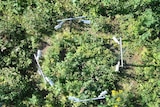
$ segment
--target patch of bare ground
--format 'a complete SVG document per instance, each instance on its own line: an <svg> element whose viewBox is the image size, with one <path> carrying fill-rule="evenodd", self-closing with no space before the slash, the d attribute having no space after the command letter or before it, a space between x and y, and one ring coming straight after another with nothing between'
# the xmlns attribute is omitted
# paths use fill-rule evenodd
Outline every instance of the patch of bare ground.
<svg viewBox="0 0 160 107"><path fill-rule="evenodd" d="M51 40L50 42L51 39L49 37L45 37L44 40L41 41L40 48L42 50L42 54L45 54L49 48L51 44Z"/></svg>
<svg viewBox="0 0 160 107"><path fill-rule="evenodd" d="M120 80L118 84L122 89L128 92L131 92L136 93L136 90L139 85L138 83L136 71L137 67L142 64L141 55L142 50L143 52L143 48L138 48L140 49L137 49L133 52L135 53L126 53L124 58L125 62L124 69L122 69L122 71L120 75L121 76Z"/></svg>

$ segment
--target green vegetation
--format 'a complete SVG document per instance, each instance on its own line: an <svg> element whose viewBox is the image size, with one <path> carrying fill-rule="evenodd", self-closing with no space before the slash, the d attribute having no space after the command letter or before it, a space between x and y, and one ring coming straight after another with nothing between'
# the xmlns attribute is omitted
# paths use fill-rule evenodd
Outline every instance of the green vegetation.
<svg viewBox="0 0 160 107"><path fill-rule="evenodd" d="M7 107L13 106L18 107L37 107L41 106L46 107L125 107L159 107L160 103L160 21L160 0L76 0L0 0L0 105ZM91 24L87 25L80 23L73 23L73 27L72 32L70 32L69 21L65 23L62 28L55 31L53 27L57 24L56 20L75 16L87 16L87 19L91 20ZM47 83L43 79L37 72L36 62L33 55L38 49L42 50L42 56L40 59L40 64L45 75L49 77L54 83L52 87ZM112 39L113 36L122 37L124 53L124 67L120 68L120 72L115 72L115 66L120 58L119 53L119 46ZM68 96L74 96L81 99L96 98L104 89L108 92L106 95L106 99L81 103L77 103L69 100Z"/></svg>

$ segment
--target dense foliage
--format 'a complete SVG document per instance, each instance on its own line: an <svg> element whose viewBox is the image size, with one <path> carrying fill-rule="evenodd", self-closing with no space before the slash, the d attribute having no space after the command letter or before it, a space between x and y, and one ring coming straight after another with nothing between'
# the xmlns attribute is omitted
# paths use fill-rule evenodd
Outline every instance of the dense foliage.
<svg viewBox="0 0 160 107"><path fill-rule="evenodd" d="M7 106L26 107L34 106L54 107L69 106L82 107L86 106L95 107L93 106L104 107L157 107L160 105L160 80L160 29L160 1L158 0L78 0L0 0L0 105ZM91 24L89 25L74 22L72 32L69 29L69 22L66 22L61 29L55 31L53 27L57 24L56 19L63 19L68 17L81 16L87 16L87 19L91 20ZM120 72L116 72L114 67L119 59L119 47L112 39L113 36L122 37L124 53L124 67L120 69ZM37 66L33 54L35 54L38 49L41 49L43 54L40 60L40 64L45 75L46 75L55 83L52 87L43 80L41 76L37 72ZM96 97L104 90L108 92L105 99L101 100L82 103L77 103L73 102L68 99L69 96L74 96L81 99L86 99Z"/></svg>

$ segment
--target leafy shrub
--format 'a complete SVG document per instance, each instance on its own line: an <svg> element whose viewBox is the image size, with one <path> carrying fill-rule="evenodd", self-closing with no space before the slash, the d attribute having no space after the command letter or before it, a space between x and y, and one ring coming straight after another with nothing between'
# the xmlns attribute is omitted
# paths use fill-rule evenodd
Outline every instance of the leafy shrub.
<svg viewBox="0 0 160 107"><path fill-rule="evenodd" d="M24 98L25 94L26 94L27 91L28 93L28 88L26 87L27 83L26 79L24 78L26 77L21 77L21 76L17 69L13 68L9 67L11 68L4 68L0 70L0 75L1 73L0 80L1 83L0 88L0 92L1 96L0 97L0 101L4 102L2 103L11 104L9 105L13 104L13 105L20 102L19 101L19 100Z"/></svg>
<svg viewBox="0 0 160 107"><path fill-rule="evenodd" d="M61 103L66 101L68 96L76 96L81 98L82 99L94 97L98 96L97 95L97 93L99 93L104 90L110 90L114 88L115 88L115 84L114 84L117 79L117 76L111 68L110 66L112 66L115 62L116 58L110 49L107 49L105 46L107 43L98 38L91 35L87 35L87 34L82 35L74 34L76 35L68 34L62 34L61 37L57 36L53 37L52 43L53 47L51 47L45 55L45 59L43 62L43 66L44 72L52 77L55 83L54 90L54 91L49 90L53 93L58 93L63 96L66 100L64 100L60 98Z"/></svg>

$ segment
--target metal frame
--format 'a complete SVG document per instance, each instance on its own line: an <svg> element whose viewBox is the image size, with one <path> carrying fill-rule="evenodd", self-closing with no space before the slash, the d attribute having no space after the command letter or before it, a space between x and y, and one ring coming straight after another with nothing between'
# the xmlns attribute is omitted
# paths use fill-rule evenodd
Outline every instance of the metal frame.
<svg viewBox="0 0 160 107"><path fill-rule="evenodd" d="M77 20L81 19L80 21L84 23L85 24L90 24L91 23L90 20L85 20L82 18L86 18L86 16L78 16L80 17L69 18L57 20L57 22L58 22L60 23L53 28L56 30L57 30L62 27L63 24L67 21L71 21L70 28L70 32L72 28L72 22L73 20Z"/></svg>
<svg viewBox="0 0 160 107"><path fill-rule="evenodd" d="M123 67L123 55L122 42L122 38L120 36L119 40L115 37L111 38L120 46L120 57L121 55L120 61L117 62L115 69L115 71L119 71L119 67Z"/></svg>
<svg viewBox="0 0 160 107"><path fill-rule="evenodd" d="M105 96L107 93L107 91L102 91L98 97L94 98L87 99L81 100L78 98L71 96L68 97L69 100L76 102L84 102L98 100L105 99L106 97Z"/></svg>
<svg viewBox="0 0 160 107"><path fill-rule="evenodd" d="M49 83L51 87L52 85L53 87L53 83L52 80L51 80L46 76L44 74L39 63L39 59L41 56L41 50L38 50L37 53L37 57L35 53L34 55L34 59L35 58L37 64L38 70L37 72L43 77L44 81Z"/></svg>

